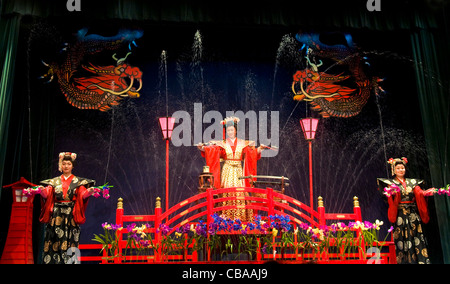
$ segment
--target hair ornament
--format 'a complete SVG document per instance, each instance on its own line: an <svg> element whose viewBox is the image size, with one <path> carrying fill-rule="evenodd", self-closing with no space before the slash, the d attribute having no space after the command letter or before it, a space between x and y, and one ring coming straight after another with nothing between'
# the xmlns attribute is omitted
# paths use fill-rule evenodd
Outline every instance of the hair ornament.
<svg viewBox="0 0 450 284"><path fill-rule="evenodd" d="M75 161L77 157L77 155L76 153L68 152L61 152L60 154L59 152L59 156L58 169L61 173L62 171L62 162L65 156L70 156L72 161Z"/></svg>
<svg viewBox="0 0 450 284"><path fill-rule="evenodd" d="M389 163L391 166L391 173L394 177L395 173L394 172L395 164L398 163L403 163L401 164L405 165L409 162L408 161L406 157L402 157L403 158L391 158L386 162Z"/></svg>

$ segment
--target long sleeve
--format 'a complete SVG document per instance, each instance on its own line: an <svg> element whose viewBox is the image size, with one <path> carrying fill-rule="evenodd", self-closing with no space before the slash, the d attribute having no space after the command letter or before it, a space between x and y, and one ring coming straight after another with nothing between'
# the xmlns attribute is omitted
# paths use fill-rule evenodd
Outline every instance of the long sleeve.
<svg viewBox="0 0 450 284"><path fill-rule="evenodd" d="M421 217L423 223L428 223L430 218L429 216L427 202L424 195L423 194L423 190L419 187L421 186L416 186L414 189L414 193L416 202L420 217Z"/></svg>
<svg viewBox="0 0 450 284"><path fill-rule="evenodd" d="M251 176L257 175L257 162L261 157L261 153L258 153L257 148L248 146L244 150L245 159L244 168L244 176L246 176L253 175ZM245 185L246 187L250 187L250 181L251 180L247 179L245 181Z"/></svg>
<svg viewBox="0 0 450 284"><path fill-rule="evenodd" d="M401 198L401 194L399 193L392 196L388 197L388 206L389 204L388 213L388 218L391 223L395 223L397 218L398 210L398 206L400 202Z"/></svg>
<svg viewBox="0 0 450 284"><path fill-rule="evenodd" d="M50 190L46 190L46 197L43 197L42 194L40 195L42 196L41 201L41 212L39 217L39 221L42 223L48 223L50 220L52 215L54 203L54 192L53 187L49 186L45 187L49 189Z"/></svg>
<svg viewBox="0 0 450 284"><path fill-rule="evenodd" d="M221 147L217 146L208 146L203 148L205 149L204 153L202 150L201 155L206 158L205 159L207 165L209 166L210 170L214 177L214 187L216 188L220 188L221 184L220 167L220 157L223 156L223 152Z"/></svg>
<svg viewBox="0 0 450 284"><path fill-rule="evenodd" d="M79 186L81 187L77 188L76 195L76 199L73 212L73 215L75 223L80 224L84 224L86 220L85 213L87 207L88 201L88 199L84 199L83 196L87 190L84 186Z"/></svg>
<svg viewBox="0 0 450 284"><path fill-rule="evenodd" d="M47 198L49 195L51 190L53 190L51 186L45 186L47 187L43 187L40 194L43 197L41 198L47 199Z"/></svg>
<svg viewBox="0 0 450 284"><path fill-rule="evenodd" d="M81 186L76 190L80 191L80 196L84 199L85 199L91 196L91 192L88 191L85 186Z"/></svg>

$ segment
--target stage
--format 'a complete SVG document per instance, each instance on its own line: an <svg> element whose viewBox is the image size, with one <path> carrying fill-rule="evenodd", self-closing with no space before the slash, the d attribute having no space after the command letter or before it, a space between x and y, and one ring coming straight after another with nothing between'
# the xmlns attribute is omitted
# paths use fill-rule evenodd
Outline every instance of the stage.
<svg viewBox="0 0 450 284"><path fill-rule="evenodd" d="M42 181L60 176L58 154L65 151L77 154L73 174L111 187L105 199L99 191L88 199L79 237L79 248L70 251L72 263L226 264L396 263L388 215L389 203L377 185L377 178L392 179L389 158L408 157L407 177L423 181L423 189L445 187L449 182L449 79L449 5L444 1L354 1L226 3L206 5L184 0L163 4L144 0L126 1L60 1L6 0L1 7L0 30L4 44L0 46L0 62L2 70L0 94L0 255L8 255L8 262L43 263L45 225L40 223L41 196L25 196L22 189L39 185ZM423 225L431 263L450 263L450 202L448 196L438 195L427 198L430 221ZM228 148L225 120L232 117L238 119L234 144ZM251 220L228 221L225 213L234 211L243 214ZM215 184L204 185L208 177L202 170L206 165L215 177ZM233 185L221 185L223 168ZM236 186L238 176L248 183ZM257 227L274 222L272 228ZM265 177L276 178L262 184ZM236 149L243 155L234 158ZM236 171L239 163L243 173Z"/></svg>

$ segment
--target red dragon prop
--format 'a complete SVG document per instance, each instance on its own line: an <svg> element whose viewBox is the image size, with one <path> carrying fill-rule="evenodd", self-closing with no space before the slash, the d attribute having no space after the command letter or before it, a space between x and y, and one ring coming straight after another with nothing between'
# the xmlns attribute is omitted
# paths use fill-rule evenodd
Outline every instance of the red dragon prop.
<svg viewBox="0 0 450 284"><path fill-rule="evenodd" d="M294 94L293 99L299 101L305 101L309 102L313 110L319 111L322 117L350 117L358 115L367 102L372 88L379 89L377 82L382 81L377 78L369 79L365 74L363 68L363 61L353 44L350 35L344 35L347 42L345 45L334 45L330 46L320 42L318 34L297 34L296 38L308 48L307 58L308 68L296 72L293 77L292 90ZM309 57L319 57L325 59L332 60L334 63L323 72L319 72L319 67L324 63L320 60L320 64L316 64ZM344 72L335 75L326 73L334 66L348 66L349 75L343 75Z"/></svg>
<svg viewBox="0 0 450 284"><path fill-rule="evenodd" d="M71 105L80 109L93 109L103 111L107 111L112 107L118 105L120 100L124 98L136 98L140 97L139 91L142 89L142 73L139 68L131 66L124 62L131 52L126 55L125 58L117 59L115 53L112 57L116 60L116 65L100 67L89 63L89 66L82 65L82 61L86 56L98 53L105 50L116 50L125 46L130 47L134 40L142 36L142 32L138 31L120 31L116 36L110 37L104 37L97 35L86 35L87 30L83 29L78 32L78 39L72 46L65 48L65 56L61 62L44 63L49 69L46 75L40 78L48 78L51 82L56 74L60 87L67 100ZM80 70L84 70L96 75L91 77L78 77L73 76ZM139 84L137 88L133 86L136 81Z"/></svg>

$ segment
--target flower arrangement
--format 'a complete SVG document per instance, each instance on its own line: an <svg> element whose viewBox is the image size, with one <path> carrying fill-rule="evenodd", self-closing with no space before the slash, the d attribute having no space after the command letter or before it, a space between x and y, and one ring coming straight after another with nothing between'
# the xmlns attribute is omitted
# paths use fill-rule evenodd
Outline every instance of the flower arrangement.
<svg viewBox="0 0 450 284"><path fill-rule="evenodd" d="M96 187L92 187L93 191L92 195L96 198L100 197L101 196L106 199L110 198L109 190L114 186L106 184ZM46 189L52 186L50 186L44 187L40 185L23 189L23 194L28 197L39 194L45 189Z"/></svg>
<svg viewBox="0 0 450 284"><path fill-rule="evenodd" d="M93 192L92 197L93 195L96 199L97 198L101 196L106 199L109 199L110 196L109 191L113 186L112 185L108 185L108 183L105 183L104 185L97 187L91 187L93 188Z"/></svg>
<svg viewBox="0 0 450 284"><path fill-rule="evenodd" d="M99 242L103 245L101 250L100 252L104 251L105 250L107 251L109 256L110 256L109 259L114 259L114 258L119 256L120 253L119 248L119 234L122 229L123 229L120 225L114 224L109 224L106 222L102 224L102 228L104 229L104 234L94 234L94 239L91 240L98 242Z"/></svg>
<svg viewBox="0 0 450 284"><path fill-rule="evenodd" d="M161 235L160 243L156 243L148 232L151 227L147 224L138 227L134 223L126 227L128 233L126 249L120 253L117 249L117 232L124 229L117 225L104 224L105 235L96 235L93 240L103 244L103 249L108 249L108 253L112 258L126 255L131 249L137 254L149 255L158 253L163 261L168 259L170 254L182 254L188 250L206 253L206 247L211 254L221 258L225 255L237 258L245 254L250 261L257 251L265 255L271 255L275 258L276 251L300 250L303 255L308 254L316 259L333 252L343 258L346 254L358 251L368 252L369 248L380 248L385 242L393 227L389 229L383 241L379 241L379 231L384 222L377 220L373 223L366 221L362 222L358 221L346 223L340 222L325 226L314 227L306 223L302 223L298 226L293 226L288 215L255 216L254 222L242 222L238 219L233 220L214 214L209 225L201 219L198 223L186 224L178 227L174 230L165 224L161 224L155 231ZM236 235L234 242L228 237L224 239L222 235Z"/></svg>
<svg viewBox="0 0 450 284"><path fill-rule="evenodd" d="M396 194L402 190L395 184L391 184L389 187L385 187L384 190L383 194L388 197L390 197Z"/></svg>
<svg viewBox="0 0 450 284"><path fill-rule="evenodd" d="M441 195L445 195L450 196L450 186L449 183L446 187L440 188L432 188L436 194Z"/></svg>
<svg viewBox="0 0 450 284"><path fill-rule="evenodd" d="M35 187L31 187L23 189L23 194L28 197L30 197L34 195L39 194L42 192L43 187L41 186L33 186Z"/></svg>
<svg viewBox="0 0 450 284"><path fill-rule="evenodd" d="M440 188L431 188L425 191L426 196L429 196L435 194L441 195L445 195L450 196L450 187L449 183L446 187ZM383 194L388 197L390 197L396 194L401 191L399 187L397 185L393 184L392 183L389 187L385 187L384 190Z"/></svg>

